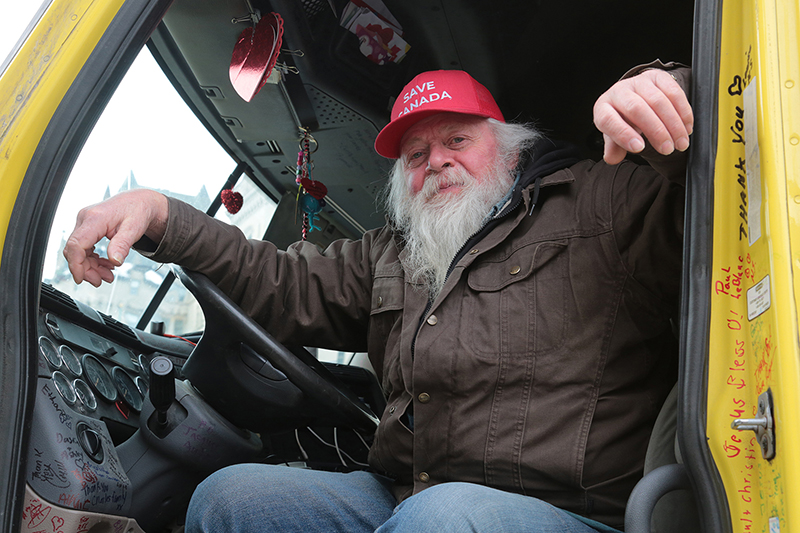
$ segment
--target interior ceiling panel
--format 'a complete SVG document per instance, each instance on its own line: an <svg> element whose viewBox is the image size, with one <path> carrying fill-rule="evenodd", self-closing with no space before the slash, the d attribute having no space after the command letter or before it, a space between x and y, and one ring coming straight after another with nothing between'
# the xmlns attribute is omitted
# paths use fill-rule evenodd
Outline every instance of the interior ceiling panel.
<svg viewBox="0 0 800 533"><path fill-rule="evenodd" d="M193 72L199 84L209 95L208 87L217 89L211 98L220 115L230 120L229 125L237 140L254 141L278 140L286 142L286 134L296 137L297 124L283 91L278 84L269 83L248 103L235 92L228 75L233 48L242 32L250 23L231 23L232 19L246 15L249 11L244 1L179 0L175 2L166 16L164 22Z"/></svg>
<svg viewBox="0 0 800 533"><path fill-rule="evenodd" d="M373 152L372 144L379 129L388 121L392 101L411 77L425 70L464 68L491 90L507 119L534 123L548 136L575 142L587 157L600 158L601 138L592 125L591 110L595 99L631 67L657 58L690 62L693 8L692 0L645 2L638 0L595 1L495 0L384 0L385 5L403 27L405 39L412 48L399 64L376 65L360 53L358 37L339 25L339 15L349 0L252 0L252 5L263 12L278 11L285 22L283 49L302 50L302 58L282 53L278 60L297 67L299 74L285 74L282 84L267 84L249 104L237 96L227 78L232 49L246 24L232 24L230 19L248 14L246 0L176 0L164 21L201 87L213 88L204 92L235 136L272 177L287 190L295 188L293 172L286 170L296 164L300 125L309 126L320 147L313 155L314 177L328 185L333 201L347 208L367 228L383 224L383 215L364 204L363 191L378 192L374 184L385 179L390 163Z"/></svg>

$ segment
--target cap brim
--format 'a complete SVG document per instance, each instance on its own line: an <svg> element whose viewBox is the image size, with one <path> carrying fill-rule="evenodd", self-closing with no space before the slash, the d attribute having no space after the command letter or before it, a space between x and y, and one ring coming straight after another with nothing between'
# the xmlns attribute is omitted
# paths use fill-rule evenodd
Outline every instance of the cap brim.
<svg viewBox="0 0 800 533"><path fill-rule="evenodd" d="M376 138L374 146L377 153L382 156L387 158L396 159L400 158L400 144L405 133L418 122L431 116L441 113L453 113L488 118L493 116L490 112L482 113L478 113L473 109L461 111L459 109L448 108L444 109L426 109L406 114L396 119L383 128Z"/></svg>
<svg viewBox="0 0 800 533"><path fill-rule="evenodd" d="M382 156L387 158L396 159L400 158L400 143L405 132L421 120L445 111L438 109L429 109L407 114L400 117L391 122L381 130L376 138L374 146L377 153Z"/></svg>

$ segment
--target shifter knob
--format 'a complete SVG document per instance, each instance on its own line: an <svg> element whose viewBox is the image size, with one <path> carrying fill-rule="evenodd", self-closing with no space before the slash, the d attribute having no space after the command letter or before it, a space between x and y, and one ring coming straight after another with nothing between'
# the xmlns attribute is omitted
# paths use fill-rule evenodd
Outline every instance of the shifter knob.
<svg viewBox="0 0 800 533"><path fill-rule="evenodd" d="M173 372L173 363L167 357L159 356L150 361L150 381L149 398L155 409L157 414L157 423L160 428L164 428L167 424L167 412L175 398L175 386Z"/></svg>

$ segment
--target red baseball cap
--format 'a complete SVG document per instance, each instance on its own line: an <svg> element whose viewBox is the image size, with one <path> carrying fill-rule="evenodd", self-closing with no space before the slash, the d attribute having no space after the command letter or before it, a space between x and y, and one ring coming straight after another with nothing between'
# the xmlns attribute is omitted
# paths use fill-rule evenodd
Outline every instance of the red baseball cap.
<svg viewBox="0 0 800 533"><path fill-rule="evenodd" d="M453 112L494 119L504 122L504 117L489 91L464 71L454 70L440 70L421 73L407 84L393 105L390 122L379 133L375 142L375 150L382 156L395 159L400 157L400 141L407 130L423 119L441 112Z"/></svg>

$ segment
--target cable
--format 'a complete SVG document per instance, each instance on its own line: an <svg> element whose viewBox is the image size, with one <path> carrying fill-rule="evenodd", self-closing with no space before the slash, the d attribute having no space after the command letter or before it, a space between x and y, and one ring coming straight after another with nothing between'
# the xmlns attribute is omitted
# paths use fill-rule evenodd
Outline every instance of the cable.
<svg viewBox="0 0 800 533"><path fill-rule="evenodd" d="M184 337L176 335L168 334L163 334L164 337L180 339L194 346L198 345L194 342Z"/></svg>
<svg viewBox="0 0 800 533"><path fill-rule="evenodd" d="M353 459L346 451L340 450L338 446L338 441L336 445L328 443L309 427L305 428L323 444L329 447L336 449L340 459L343 465L347 467L347 465L342 456L346 457L353 463L359 466L365 467L369 467L369 465L364 463L359 462ZM336 442L337 440L336 427L334 430L334 436ZM299 439L298 442L299 445Z"/></svg>
<svg viewBox="0 0 800 533"><path fill-rule="evenodd" d="M340 459L340 460L344 466L347 466L342 456L342 453L339 447L338 440L338 438L337 427L334 427L333 434L334 438L334 442L335 448Z"/></svg>
<svg viewBox="0 0 800 533"><path fill-rule="evenodd" d="M315 432L309 427L305 428L313 435L322 443L328 447L335 448L342 464L346 467L347 465L342 456L342 452L339 450L338 445L333 445L329 443L324 440ZM349 455L348 456L345 451L344 455L346 455L352 460L350 461L356 462Z"/></svg>
<svg viewBox="0 0 800 533"><path fill-rule="evenodd" d="M368 445L368 444L359 432L354 429L352 431L354 432L361 441L367 450L370 450L370 445Z"/></svg>
<svg viewBox="0 0 800 533"><path fill-rule="evenodd" d="M309 457L300 442L299 435L299 429L295 429L295 435L296 441L302 455L305 461L309 461Z"/></svg>

